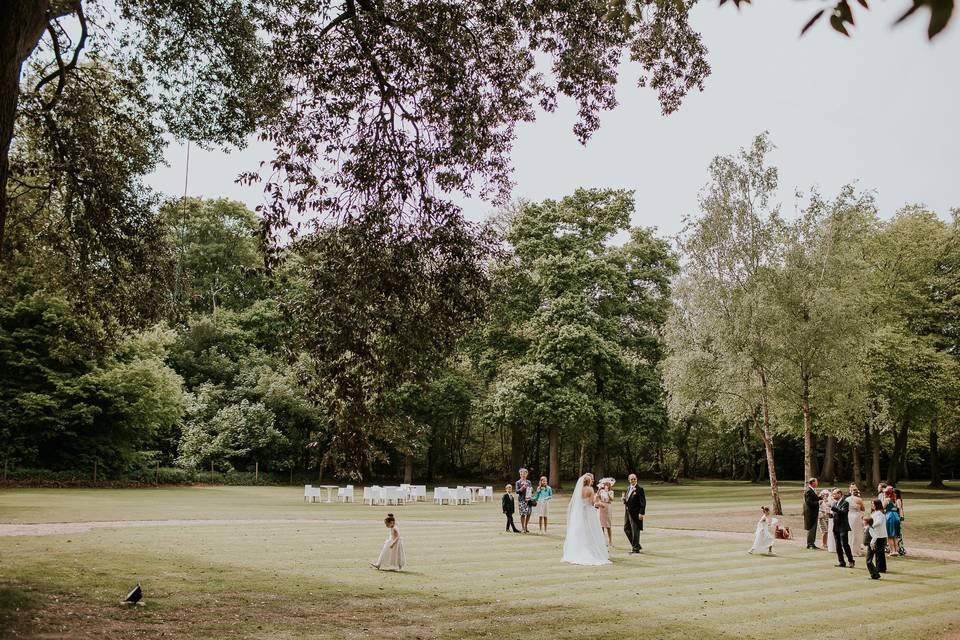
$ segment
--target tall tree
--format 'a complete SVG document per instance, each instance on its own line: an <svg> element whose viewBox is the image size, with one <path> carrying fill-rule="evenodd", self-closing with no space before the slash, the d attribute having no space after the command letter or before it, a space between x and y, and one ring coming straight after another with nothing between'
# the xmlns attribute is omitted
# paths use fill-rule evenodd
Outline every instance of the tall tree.
<svg viewBox="0 0 960 640"><path fill-rule="evenodd" d="M324 453L326 463L344 475L359 477L387 457L387 446L408 421L401 418L398 393L404 384L426 382L442 367L463 335L484 312L488 286L485 264L492 246L488 233L455 218L446 218L434 225L430 234L395 228L384 221L374 224L360 223L343 227L327 227L313 235L303 237L292 249L291 281L281 303L293 324L285 348L304 354L309 364L304 370L309 391L324 413L329 441Z"/></svg>
<svg viewBox="0 0 960 640"><path fill-rule="evenodd" d="M706 320L717 369L715 378L720 386L719 399L733 423L748 419L764 445L774 512L781 513L774 448L773 381L778 375L774 349L775 335L765 311L770 291L769 272L780 259L774 240L774 230L780 226L779 207L773 201L778 182L777 170L765 163L771 146L767 134L755 137L752 145L735 156L716 157L710 165L710 181L701 198L699 216L689 221L680 242L688 261L687 272L691 286L703 292L694 299L705 306L700 312Z"/></svg>
<svg viewBox="0 0 960 640"><path fill-rule="evenodd" d="M662 356L660 331L669 306L669 280L678 267L665 242L654 238L650 230L628 227L633 206L632 192L582 189L561 200L524 204L512 215L506 237L512 251L504 268L494 271L494 292L506 291L504 300L522 300L510 309L508 319L493 318L487 355L498 360L491 402L496 409L493 415L509 424L515 432L548 436L551 482L559 482L558 449L562 436L591 447L593 472L603 474L611 447L626 441L631 433L649 430L656 420L665 421L657 365ZM621 231L629 231L629 240L621 246L610 246L611 239ZM639 407L660 407L659 411L644 412ZM520 455L521 438L517 438L515 458Z"/></svg>
<svg viewBox="0 0 960 640"><path fill-rule="evenodd" d="M863 350L864 337L870 330L864 323L870 309L866 300L867 282L865 276L867 264L863 257L865 244L877 229L875 206L870 194L856 194L849 185L830 203L814 192L806 209L794 220L785 224L771 240L780 245L778 265L767 271L769 294L763 313L769 315L775 337L773 348L777 357L782 360L785 377L777 379L777 395L784 400L787 420L797 412L802 416L804 453L804 478L814 476L814 414L826 415L831 405L864 398L852 385L858 380L852 373ZM822 476L832 478L835 473L834 461L837 436L849 439L860 432L862 423L846 423L845 430L837 420L842 412L833 411L834 421L826 431L827 449Z"/></svg>

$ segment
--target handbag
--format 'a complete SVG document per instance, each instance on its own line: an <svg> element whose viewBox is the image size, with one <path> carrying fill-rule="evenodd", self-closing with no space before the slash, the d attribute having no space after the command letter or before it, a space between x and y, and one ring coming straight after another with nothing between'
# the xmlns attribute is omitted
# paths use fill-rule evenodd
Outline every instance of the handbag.
<svg viewBox="0 0 960 640"><path fill-rule="evenodd" d="M537 499L532 498L527 501L528 506L532 507L536 507L538 503Z"/></svg>

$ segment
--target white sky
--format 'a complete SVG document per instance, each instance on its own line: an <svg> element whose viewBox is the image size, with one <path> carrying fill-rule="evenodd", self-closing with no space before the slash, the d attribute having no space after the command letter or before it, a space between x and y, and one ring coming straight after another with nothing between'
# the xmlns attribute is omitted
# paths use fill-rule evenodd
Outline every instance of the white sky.
<svg viewBox="0 0 960 640"><path fill-rule="evenodd" d="M765 129L777 147L771 159L779 168L785 214L793 210L793 191L816 186L827 196L833 196L843 184L856 180L861 188L876 190L882 215L889 216L906 203L923 202L943 216L960 201L960 16L931 44L926 37L927 12L923 9L906 23L893 29L892 23L909 2L902 0L875 3L868 13L852 2L858 22L851 40L834 33L824 21L801 39L798 31L820 4L796 1L758 3L740 10L705 0L695 9L694 22L704 37L713 71L703 92L689 95L678 113L662 117L654 91L635 87L637 69L625 63L618 92L620 107L602 116L602 126L585 148L571 134L576 112L571 103L520 128L513 154L515 196L536 200L561 197L579 186L636 189L637 212L633 224L658 227L662 236L680 231L682 216L697 211L697 195L707 179L707 167L713 156L733 153ZM236 175L271 157L269 147L255 143L246 149L229 153L191 150L189 196L234 198L253 208L262 199L260 188L235 185ZM168 165L149 177L148 183L168 195L183 193L185 148L174 143L167 151ZM493 207L473 199L463 204L468 217L482 220Z"/></svg>

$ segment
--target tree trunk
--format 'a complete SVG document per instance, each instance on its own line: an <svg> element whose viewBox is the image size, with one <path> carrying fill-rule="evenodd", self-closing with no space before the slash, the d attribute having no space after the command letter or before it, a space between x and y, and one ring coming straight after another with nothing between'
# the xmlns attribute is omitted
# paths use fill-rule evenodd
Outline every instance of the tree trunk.
<svg viewBox="0 0 960 640"><path fill-rule="evenodd" d="M881 483L880 462L881 453L880 440L880 433L875 429L873 429L870 437L871 453L871 462L870 485L873 490Z"/></svg>
<svg viewBox="0 0 960 640"><path fill-rule="evenodd" d="M518 425L511 426L511 454L510 461L512 469L507 470L509 474L517 472L522 465L523 450L522 433Z"/></svg>
<svg viewBox="0 0 960 640"><path fill-rule="evenodd" d="M935 418L931 423L929 433L930 479L929 488L944 488L942 472L939 453L937 422Z"/></svg>
<svg viewBox="0 0 960 640"><path fill-rule="evenodd" d="M404 483L408 484L412 484L413 478L413 457L410 453L405 455L404 476Z"/></svg>
<svg viewBox="0 0 960 640"><path fill-rule="evenodd" d="M8 205L6 194L9 177L9 152L13 138L20 92L20 81L23 64L36 47L48 24L49 0L4 0L0 5L0 254L2 254L5 234Z"/></svg>
<svg viewBox="0 0 960 640"><path fill-rule="evenodd" d="M820 465L818 460L817 451L818 444L816 435L811 433L811 472L809 477L804 479L808 481L810 477L814 477L819 478L820 474Z"/></svg>
<svg viewBox="0 0 960 640"><path fill-rule="evenodd" d="M559 428L555 426L551 426L548 431L549 449L549 485L557 491L560 487L560 474L559 451Z"/></svg>
<svg viewBox="0 0 960 640"><path fill-rule="evenodd" d="M832 435L828 435L826 441L824 460L824 464L821 473L822 477L832 485L836 485L836 438Z"/></svg>
<svg viewBox="0 0 960 640"><path fill-rule="evenodd" d="M815 475L814 449L812 423L812 419L809 401L809 375L802 366L801 368L802 398L802 408L804 439L804 479L807 480Z"/></svg>
<svg viewBox="0 0 960 640"><path fill-rule="evenodd" d="M684 422L684 428L681 436L677 438L676 447L678 452L680 472L681 477L688 478L692 476L690 459L689 444L689 436L692 429L693 419L687 418Z"/></svg>
<svg viewBox="0 0 960 640"><path fill-rule="evenodd" d="M537 479L543 475L543 467L541 463L540 454L541 450L540 448L542 436L542 429L541 425L538 425L536 431L536 436L534 450L535 448L533 465L534 467L530 474Z"/></svg>
<svg viewBox="0 0 960 640"><path fill-rule="evenodd" d="M593 468L589 470L594 474L595 480L599 481L604 476L605 446L605 429L606 425L602 416L601 416L596 425L597 432L596 449L594 453ZM604 379L597 377L595 385L596 394L598 398L603 398L605 391Z"/></svg>
<svg viewBox="0 0 960 640"><path fill-rule="evenodd" d="M900 476L900 469L904 460L906 451L909 425L905 419L901 425L895 437L894 450L891 456L888 466L887 483L890 484L896 483Z"/></svg>
<svg viewBox="0 0 960 640"><path fill-rule="evenodd" d="M852 482L859 487L862 481L862 473L858 446L855 442L851 447Z"/></svg>
<svg viewBox="0 0 960 640"><path fill-rule="evenodd" d="M484 480L484 469L483 465L486 447L486 441L487 427L480 428L481 438L481 444L480 451L478 459L478 464L480 480L482 483Z"/></svg>
<svg viewBox="0 0 960 640"><path fill-rule="evenodd" d="M767 390L768 386L764 372L761 369L760 373L762 410L763 414L762 437L765 449L767 467L769 476L773 513L776 515L782 515L782 507L780 499L776 468L775 466L774 443L770 422L769 406Z"/></svg>

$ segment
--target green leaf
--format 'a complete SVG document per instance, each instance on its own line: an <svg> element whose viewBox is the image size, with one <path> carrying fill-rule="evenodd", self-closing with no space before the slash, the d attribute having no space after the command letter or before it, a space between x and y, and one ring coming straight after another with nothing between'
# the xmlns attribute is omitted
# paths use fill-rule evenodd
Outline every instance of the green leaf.
<svg viewBox="0 0 960 640"><path fill-rule="evenodd" d="M931 40L946 27L951 18L954 6L953 0L929 0L931 15L928 30L928 36Z"/></svg>
<svg viewBox="0 0 960 640"><path fill-rule="evenodd" d="M834 30L844 35L849 37L849 34L843 23L843 20L837 15L835 14L830 16L830 23Z"/></svg>
<svg viewBox="0 0 960 640"><path fill-rule="evenodd" d="M814 14L801 30L801 36L805 34L822 16L825 12L825 9L821 9Z"/></svg>

